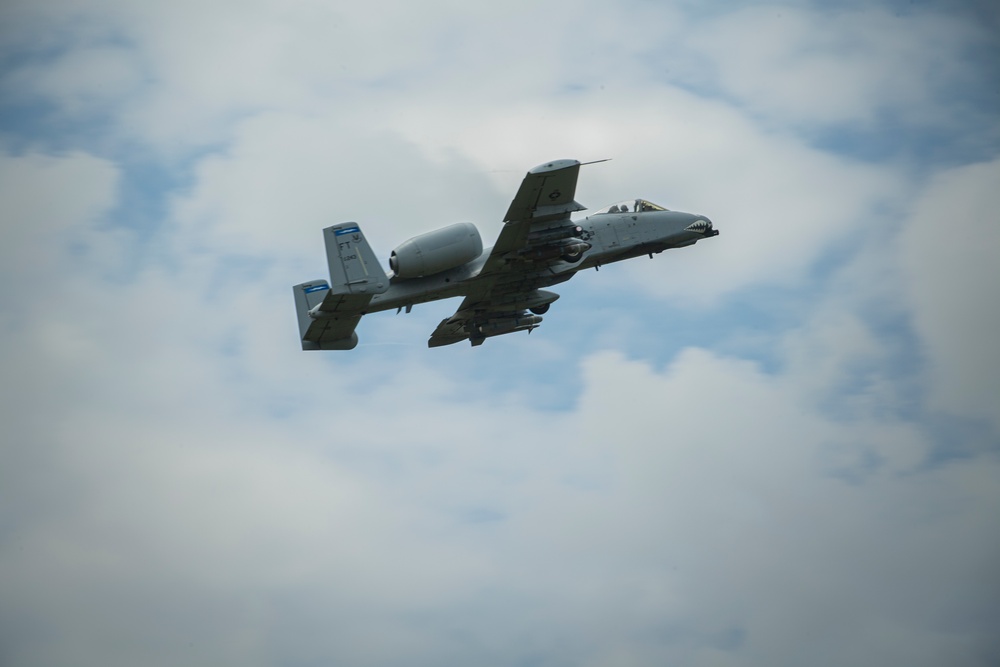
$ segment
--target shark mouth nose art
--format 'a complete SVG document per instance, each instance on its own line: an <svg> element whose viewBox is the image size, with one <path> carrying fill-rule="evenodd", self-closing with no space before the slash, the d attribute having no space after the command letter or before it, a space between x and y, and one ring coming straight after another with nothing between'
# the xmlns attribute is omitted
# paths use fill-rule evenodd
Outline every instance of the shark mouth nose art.
<svg viewBox="0 0 1000 667"><path fill-rule="evenodd" d="M714 236L715 234L710 221L705 219L699 219L686 227L684 231L690 231L700 233L706 236Z"/></svg>

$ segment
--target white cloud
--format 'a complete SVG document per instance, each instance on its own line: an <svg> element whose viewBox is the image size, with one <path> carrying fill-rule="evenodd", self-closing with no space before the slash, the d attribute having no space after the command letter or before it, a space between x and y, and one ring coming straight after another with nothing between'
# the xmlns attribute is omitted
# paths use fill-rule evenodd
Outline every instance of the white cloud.
<svg viewBox="0 0 1000 667"><path fill-rule="evenodd" d="M142 82L142 73L133 51L122 46L97 45L77 48L60 55L50 62L28 64L12 72L4 81L5 88L17 90L20 95L35 96L56 103L62 115L74 118L85 118L100 113L106 113L109 107L117 106L123 98L133 95Z"/></svg>
<svg viewBox="0 0 1000 667"><path fill-rule="evenodd" d="M64 309L34 312L22 333L7 336L4 364L18 378L47 369L5 403L4 419L13 433L2 487L29 509L12 527L0 560L0 577L21 618L45 623L50 642L23 635L9 642L19 663L77 661L128 665L161 657L197 663L294 661L314 656L374 665L417 659L442 664L560 657L582 663L766 664L809 661L938 664L944 657L984 665L995 652L988 629L994 591L986 585L998 549L988 509L998 502L997 462L987 455L925 469L929 437L918 424L885 417L885 410L855 410L849 422L823 415L816 402L873 400L840 395L844 368L882 363L879 345L861 321L838 309L823 311L789 340L787 373L766 375L754 363L689 349L662 371L610 351L583 358L581 398L564 414L535 409L516 397L499 399L466 372L419 356L402 365L299 354L276 317L248 319L248 314L280 311L287 291L256 291L276 278L274 267L227 296L204 295L217 250L174 272L151 266L130 285L105 285L91 273L79 274ZM58 406L58 419L38 419L31 405ZM69 356L60 336L90 352ZM87 206L64 222L86 226ZM241 346L220 354L234 332ZM170 234L197 236L191 227L177 227ZM948 619L968 619L957 631Z"/></svg>
<svg viewBox="0 0 1000 667"><path fill-rule="evenodd" d="M5 306L2 318L11 326L21 328L24 315L22 306L44 300L49 308L58 308L61 294L52 290L55 286L72 280L71 260L74 253L113 262L116 243L106 244L103 239L88 238L88 230L114 206L117 197L118 171L109 161L78 152L59 157L30 152L20 156L0 154L0 196L4 218L3 241L0 245L0 296ZM37 285L47 285L50 291L38 291Z"/></svg>
<svg viewBox="0 0 1000 667"><path fill-rule="evenodd" d="M925 411L990 419L991 350L991 194L997 163L955 169L936 177L902 223L888 216L916 186L900 165L861 164L809 146L795 133L804 125L868 120L886 108L924 105L934 118L947 104L924 78L936 61L913 46L929 39L946 60L969 28L868 12L832 16L796 10L778 24L761 9L705 20L671 7L596 3L592 11L555 4L461 10L448 3L336 7L328 3L136 6L107 1L91 12L58 3L9 9L56 58L19 60L6 86L37 73L32 95L46 95L70 117L106 108L109 145L151 147L186 160L161 162L183 189L157 192L168 212L141 240L108 223L126 165L73 150L55 158L33 152L0 160L0 199L14 220L2 249L6 315L0 349L4 465L0 469L0 662L15 664L519 664L992 664L996 662L998 461L988 442L965 447L964 433L929 430ZM411 233L467 218L490 240L525 169L554 157L616 158L584 169L577 198L592 208L635 195L713 217L723 236L601 278L607 296L645 284L650 294L702 304L714 324L751 334L724 296L794 291L798 304L753 336L771 364L693 346L654 364L615 351L617 330L675 323L587 292L559 315L588 328L574 343L535 335L478 348L424 349L424 318L364 320L376 343L404 330L413 346L360 347L349 354L304 354L297 349L289 285L325 273L319 229L347 218L364 223L381 257ZM930 363L924 376L882 318L902 321L909 311ZM723 93L746 109L662 83L714 73ZM814 291L800 286L823 260L831 280ZM932 460L947 443L967 453L964 459ZM1 25L4 46L30 44ZM569 395L536 403L548 385Z"/></svg>
<svg viewBox="0 0 1000 667"><path fill-rule="evenodd" d="M392 132L371 125L345 131L343 119L335 115L311 116L278 114L258 116L239 125L231 148L223 155L210 155L198 163L196 188L175 200L175 217L183 229L183 237L219 251L273 254L277 248L284 253L300 253L312 248L313 272L324 272L321 228L347 219L363 224L383 260L387 259L391 249L410 236L494 209L496 215L480 227L485 239L498 233L504 199L495 200L486 178L457 157L432 163L420 151Z"/></svg>
<svg viewBox="0 0 1000 667"><path fill-rule="evenodd" d="M641 601L658 588L667 593L657 610L643 621L664 628L693 626L704 634L695 655L711 647L713 626L723 635L728 621L746 638L733 663L823 661L822 641L830 641L829 664L862 663L880 653L890 662L933 663L954 648L972 660L977 649L974 636L954 642L934 632L933 621L964 599L987 611L990 594L971 594L998 548L995 536L982 535L977 548L970 545L973 533L953 538L970 548L952 552L942 535L969 527L952 512L971 512L986 522L987 507L996 500L995 462L962 463L914 476L898 476L891 467L875 467L859 486L828 476L825 453L831 448L906 446L924 436L902 425L863 420L843 425L822 416L787 378L764 376L751 365L693 350L681 355L663 375L612 353L587 359L587 387L580 406L582 444L608 462L612 493L591 495L592 502L554 502L533 517L541 536L544 526L560 525L560 552L577 554L565 578L585 581L604 569L599 554L606 554L626 572L647 574L634 591ZM938 600L920 613L908 607L913 597ZM627 645L637 629L626 622L615 639ZM826 638L819 643L787 641L788 635ZM859 632L868 625L885 625L886 635ZM840 631L854 645L837 645ZM616 618L605 606L595 616ZM636 608L623 602L622 614ZM907 564L894 573L894 562Z"/></svg>
<svg viewBox="0 0 1000 667"><path fill-rule="evenodd" d="M718 84L724 94L771 119L798 126L809 124L875 123L886 110L910 122L943 122L940 112L951 104L939 92L969 82L975 71L966 51L970 44L988 42L988 34L967 20L941 13L892 14L879 6L850 11L811 10L777 4L741 9L698 24L678 37L683 46L707 61L708 82L687 78L691 84L708 88Z"/></svg>
<svg viewBox="0 0 1000 667"><path fill-rule="evenodd" d="M57 157L34 153L19 156L0 155L0 200L4 201L5 221L2 265L13 274L31 271L42 272L55 270L54 262L72 239L74 230L94 223L110 209L116 201L117 171L109 161L81 153Z"/></svg>
<svg viewBox="0 0 1000 667"><path fill-rule="evenodd" d="M91 366L53 368L45 398L62 406L59 420L34 423L9 411L5 418L20 435L13 459L28 477L4 479L5 490L32 502L10 536L0 561L6 595L27 618L44 619L54 643L16 642L29 658L132 664L160 645L159 654L205 664L235 658L262 665L318 655L355 664L386 664L405 659L439 663L563 657L586 665L628 655L637 665L679 660L694 664L769 664L813 659L824 665L878 661L937 664L946 654L973 665L992 650L986 624L993 594L986 585L998 548L989 510L998 500L997 463L986 455L922 471L888 462L887 452L918 445L925 436L913 424L865 418L845 424L822 415L792 376L766 376L752 363L689 349L662 372L613 352L584 358L582 396L573 411L560 415L471 393L425 361L389 371L372 392L361 393L340 362L288 357L269 371L269 380L305 399L302 407L281 420L240 404L248 397L219 366L212 350L184 339L149 356L125 349L131 372L105 371L110 357L94 358ZM63 377L90 378L97 390L68 401ZM200 320L205 306L179 301L169 312ZM10 369L34 351L27 334L18 353L5 352ZM244 360L251 372L271 362L255 353ZM171 288L145 291L162 307ZM946 629L955 615L970 619L960 630Z"/></svg>
<svg viewBox="0 0 1000 667"><path fill-rule="evenodd" d="M36 58L13 68L11 79L63 104L124 97L119 105L106 107L117 132L169 153L182 153L224 141L234 120L259 112L307 113L335 109L357 117L393 111L405 117L412 105L434 100L444 113L409 135L414 140L480 106L522 117L522 126L541 120L549 126L582 102L571 94L584 89L613 96L620 113L651 107L649 96L669 80L731 98L758 114L794 127L876 120L887 109L910 121L939 123L956 109L950 91L978 86L983 75L968 58L989 36L962 18L930 12L894 16L879 8L842 12L818 11L774 5L703 15L668 5L587 3L458 8L449 2L421 3L382 2L357 7L332 5L318 0L289 7L271 2L202 4L190 2L137 5L108 0L83 7L51 0L46 3L8 7L10 25L20 25L36 34L35 43L62 50L54 64ZM592 146L593 117L565 125L577 135L576 150ZM15 32L6 35L9 44L26 48ZM550 101L550 109L534 109L534 100ZM524 134L515 134L513 146L522 145Z"/></svg>
<svg viewBox="0 0 1000 667"><path fill-rule="evenodd" d="M1000 182L1000 160L957 168L936 176L913 206L913 211L901 235L899 250L905 285L905 297L912 308L914 322L931 365L929 386L932 404L953 413L988 419L1000 431L1000 413L997 409L997 398L1000 394L1000 356L996 349L996 333L1000 328L1000 306L994 293L1000 278L995 256L1000 240L996 211L1000 203L996 185Z"/></svg>
<svg viewBox="0 0 1000 667"><path fill-rule="evenodd" d="M197 189L177 202L178 221L218 237L209 242L248 252L315 245L322 226L349 219L363 223L384 253L412 234L459 220L475 221L487 242L496 237L503 214L524 173L538 162L565 155L582 159L605 156L620 158L606 164L583 168L576 199L593 209L621 199L644 196L672 208L703 213L714 219L724 235L693 248L665 254L657 262L630 266L641 288L652 294L706 304L729 292L759 284L795 284L829 246L888 222L872 213L900 195L900 179L888 169L867 166L809 149L791 137L765 133L725 107L673 89L645 95L645 107L621 109L613 91L581 95L582 109L558 111L551 102L538 101L513 112L482 107L477 113L459 113L431 100L414 99L403 114L394 109L370 114L364 124L352 113L332 112L310 116L276 114L259 116L237 125L234 143L225 155L212 155L199 162ZM343 132L346 124L367 128Z"/></svg>

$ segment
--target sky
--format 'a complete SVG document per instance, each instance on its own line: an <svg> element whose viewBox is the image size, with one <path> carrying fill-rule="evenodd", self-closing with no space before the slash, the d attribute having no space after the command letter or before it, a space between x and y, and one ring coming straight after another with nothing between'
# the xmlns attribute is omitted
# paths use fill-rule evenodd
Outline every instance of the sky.
<svg viewBox="0 0 1000 667"><path fill-rule="evenodd" d="M312 665L717 666L992 666L1000 662L1000 385L1000 267L1000 15L994 3L898 1L769 3L612 1L483 3L425 2L13 0L0 4L0 659L4 666ZM554 289L562 295L535 332L428 350L425 340L456 300L366 316L351 352L301 352L290 286L326 275L322 227L356 220L383 261L406 238L455 222L474 221L489 246L526 170L562 158L611 161L582 167L575 198L591 210L634 197L710 217L721 235L690 247L589 271Z"/></svg>

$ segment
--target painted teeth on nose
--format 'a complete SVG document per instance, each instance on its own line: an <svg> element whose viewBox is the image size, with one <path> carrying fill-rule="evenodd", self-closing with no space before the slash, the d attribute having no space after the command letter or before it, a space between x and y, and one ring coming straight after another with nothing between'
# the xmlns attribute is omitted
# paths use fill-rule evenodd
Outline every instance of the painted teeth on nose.
<svg viewBox="0 0 1000 667"><path fill-rule="evenodd" d="M685 228L686 230L691 231L702 232L708 229L709 225L708 221L704 220L698 220Z"/></svg>

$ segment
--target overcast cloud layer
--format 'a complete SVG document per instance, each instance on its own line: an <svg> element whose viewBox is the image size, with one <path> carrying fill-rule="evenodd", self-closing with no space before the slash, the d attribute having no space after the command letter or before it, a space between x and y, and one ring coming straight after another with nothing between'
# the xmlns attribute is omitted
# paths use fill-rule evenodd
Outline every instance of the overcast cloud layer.
<svg viewBox="0 0 1000 667"><path fill-rule="evenodd" d="M1000 21L991 3L690 4L637 2L512 2L481 9L448 2L42 2L0 5L0 593L0 665L66 665L733 665L997 665L1000 659L1000 353L1000 268ZM325 275L321 228L348 219L362 223L381 258L406 237L457 221L474 221L489 244L525 171L547 159L606 159L582 169L576 199L593 210L635 196L711 217L722 235L692 247L576 276L536 332L429 351L425 338L456 301L365 317L352 352L301 353L289 286Z"/></svg>

